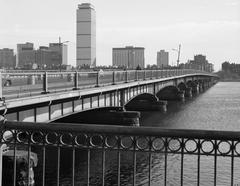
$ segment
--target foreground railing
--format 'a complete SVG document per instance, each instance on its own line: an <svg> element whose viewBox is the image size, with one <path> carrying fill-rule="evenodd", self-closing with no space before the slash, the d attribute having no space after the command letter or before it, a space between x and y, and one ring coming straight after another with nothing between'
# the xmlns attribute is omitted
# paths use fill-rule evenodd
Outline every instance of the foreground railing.
<svg viewBox="0 0 240 186"><path fill-rule="evenodd" d="M240 181L240 168L239 164L240 148L240 132L211 131L195 130L174 130L157 128L143 127L105 126L96 125L64 124L24 123L7 121L1 123L1 134L0 132L1 145L6 145L10 148L3 154L3 179L2 186L9 185L21 185L18 183L25 183L25 185L33 185L33 169L35 185L237 185ZM19 151L23 152L22 157L27 168L23 169L19 163ZM13 162L6 165L6 158ZM7 151L13 151L6 157ZM35 168L36 162L37 158L39 160Z"/></svg>
<svg viewBox="0 0 240 186"><path fill-rule="evenodd" d="M6 99L22 97L32 96L37 94L44 93L74 90L92 87L96 87L130 82L135 81L139 81L153 79L165 78L184 75L191 74L203 74L210 75L210 73L205 72L197 70L185 69L180 70L176 69L174 70L142 70L120 71L103 71L81 72L75 72L71 71L67 72L32 72L16 73L12 72L2 73L0 71L0 81L2 81L2 84L0 84L0 98L5 97Z"/></svg>

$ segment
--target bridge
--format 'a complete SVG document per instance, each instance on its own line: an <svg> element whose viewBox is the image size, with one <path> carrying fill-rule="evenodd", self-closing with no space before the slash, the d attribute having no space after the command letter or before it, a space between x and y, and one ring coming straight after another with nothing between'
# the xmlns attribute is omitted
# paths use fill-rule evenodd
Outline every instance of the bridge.
<svg viewBox="0 0 240 186"><path fill-rule="evenodd" d="M217 185L218 161L219 156L230 158L229 185L234 185L234 161L239 155L239 132L185 130L173 130L145 127L136 127L140 116L138 111L145 110L158 110L165 113L167 101L182 100L186 97L190 97L203 91L215 84L218 78L216 75L200 71L186 70L163 70L145 71L136 71L88 72L53 72L2 73L1 76L4 82L11 80L11 86L0 86L1 105L0 110L2 116L0 126L1 130L0 135L1 142L0 161L2 185L18 185L20 179L30 186L33 178L31 170L35 170L35 180L40 185L47 185L51 184L46 173L51 163L55 165L54 185L62 185L64 181L62 173L66 167L64 162L68 161L71 170L68 174L68 185L93 185L97 180L98 185L123 185L123 162L129 159L126 155L133 157L128 162L131 166L128 185L139 185L138 175L144 173L139 173L137 167L141 166L143 162L139 162L138 155L142 152L146 157L146 166L143 171L148 177L140 184L154 185L156 180L152 175L156 170L152 168L155 161L156 164L156 154L163 156L163 176L160 180L164 186L173 178L168 169L168 158L173 154L179 154L179 185L184 185L184 174L185 155L197 156L196 164L198 169L195 174L197 186L201 184L201 159L205 156L212 156L214 168L212 177L213 185ZM110 151L115 158L116 171L109 176L109 162L107 162L107 155ZM21 152L25 163L25 176L19 176L19 152ZM56 161L49 163L49 148L54 148ZM84 161L84 168L79 172L77 165L80 156ZM97 171L94 171L92 165L97 162L92 157L100 157ZM11 169L5 167L7 156L11 161ZM38 155L39 161L37 165L34 154ZM70 154L67 159L63 159L66 153ZM96 151L101 153L96 155Z"/></svg>
<svg viewBox="0 0 240 186"><path fill-rule="evenodd" d="M69 115L74 118L73 113L77 113L84 112L85 116L90 112L100 113L107 112L108 109L118 111L122 115L121 107L131 111L146 110L166 110L166 101L184 99L184 97L190 97L194 94L200 92L209 87L216 81L217 77L216 75L204 72L191 70L142 70L140 71L85 72L42 72L8 73L2 74L3 81L11 81L11 86L6 86L0 87L0 94L2 102L0 109L1 114L8 120L13 121L46 122L58 121L65 117L69 122ZM137 116L139 115L129 112L124 113L126 117ZM83 123L96 122L96 117L94 121L83 121ZM109 122L100 120L100 123L104 123Z"/></svg>

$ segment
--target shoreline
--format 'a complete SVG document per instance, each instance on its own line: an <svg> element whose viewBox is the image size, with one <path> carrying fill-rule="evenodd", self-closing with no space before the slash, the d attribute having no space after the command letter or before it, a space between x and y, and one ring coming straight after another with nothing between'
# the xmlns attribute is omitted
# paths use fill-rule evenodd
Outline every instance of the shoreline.
<svg viewBox="0 0 240 186"><path fill-rule="evenodd" d="M240 82L240 79L220 79L219 82Z"/></svg>

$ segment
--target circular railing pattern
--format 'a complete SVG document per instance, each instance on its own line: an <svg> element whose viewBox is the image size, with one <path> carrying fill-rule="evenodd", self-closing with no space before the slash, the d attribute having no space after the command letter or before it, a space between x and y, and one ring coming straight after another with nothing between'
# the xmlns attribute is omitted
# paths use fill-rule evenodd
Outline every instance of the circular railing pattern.
<svg viewBox="0 0 240 186"><path fill-rule="evenodd" d="M49 146L72 147L88 149L98 149L121 150L127 150L131 151L164 153L191 154L199 155L226 156L240 156L240 140L230 141L226 140L204 139L189 138L154 136L132 135L128 135L88 133L62 132L43 131L21 130L6 130L8 129L0 131L1 143L3 144L30 145Z"/></svg>

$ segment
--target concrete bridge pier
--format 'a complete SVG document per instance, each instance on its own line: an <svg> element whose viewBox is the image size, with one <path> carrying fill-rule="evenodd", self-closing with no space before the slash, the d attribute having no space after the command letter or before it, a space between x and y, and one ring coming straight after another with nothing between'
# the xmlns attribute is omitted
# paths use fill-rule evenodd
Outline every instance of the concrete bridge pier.
<svg viewBox="0 0 240 186"><path fill-rule="evenodd" d="M183 101L185 98L185 91L183 90L179 90L177 94L178 100Z"/></svg>
<svg viewBox="0 0 240 186"><path fill-rule="evenodd" d="M192 96L192 88L191 87L187 87L185 90L185 97L191 98Z"/></svg>
<svg viewBox="0 0 240 186"><path fill-rule="evenodd" d="M207 83L208 82L204 81L201 83L203 91L205 91L208 87Z"/></svg>
<svg viewBox="0 0 240 186"><path fill-rule="evenodd" d="M203 92L204 91L203 84L204 83L200 83L198 84L199 86L199 93Z"/></svg>
<svg viewBox="0 0 240 186"><path fill-rule="evenodd" d="M205 81L204 85L205 83L205 89L211 88L210 87L210 82L209 81Z"/></svg>
<svg viewBox="0 0 240 186"><path fill-rule="evenodd" d="M195 83L192 87L192 93L195 94L199 94L199 84L197 84Z"/></svg>
<svg viewBox="0 0 240 186"><path fill-rule="evenodd" d="M210 88L210 82L208 80L206 83L206 87L209 88Z"/></svg>

